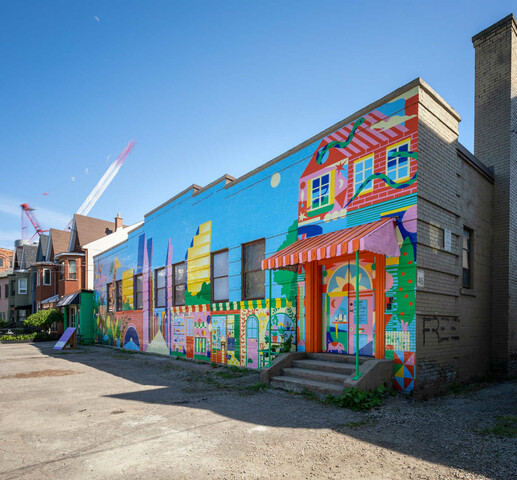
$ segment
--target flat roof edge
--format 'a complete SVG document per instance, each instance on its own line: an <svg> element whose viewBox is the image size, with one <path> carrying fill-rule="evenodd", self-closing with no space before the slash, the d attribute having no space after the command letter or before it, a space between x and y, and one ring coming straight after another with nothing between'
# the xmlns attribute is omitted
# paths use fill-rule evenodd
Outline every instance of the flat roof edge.
<svg viewBox="0 0 517 480"><path fill-rule="evenodd" d="M463 145L459 141L458 144L457 151L460 156L486 177L493 184L495 180L494 172L482 162Z"/></svg>

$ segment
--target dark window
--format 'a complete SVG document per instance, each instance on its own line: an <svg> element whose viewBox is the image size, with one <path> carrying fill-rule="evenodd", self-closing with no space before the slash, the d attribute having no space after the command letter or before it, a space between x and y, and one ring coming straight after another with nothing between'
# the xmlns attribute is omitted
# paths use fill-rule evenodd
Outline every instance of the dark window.
<svg viewBox="0 0 517 480"><path fill-rule="evenodd" d="M11 295L15 295L15 282L14 279L11 283Z"/></svg>
<svg viewBox="0 0 517 480"><path fill-rule="evenodd" d="M107 292L106 296L107 306L107 311L112 313L113 309L113 286L111 283L106 285L106 292Z"/></svg>
<svg viewBox="0 0 517 480"><path fill-rule="evenodd" d="M8 284L5 284L5 298L8 298L9 294L9 289Z"/></svg>
<svg viewBox="0 0 517 480"><path fill-rule="evenodd" d="M116 311L120 311L123 310L122 299L122 281L120 280L115 282L116 294Z"/></svg>
<svg viewBox="0 0 517 480"><path fill-rule="evenodd" d="M181 306L185 305L185 262L173 265L173 274L174 286L173 291L174 295L173 304L177 306Z"/></svg>
<svg viewBox="0 0 517 480"><path fill-rule="evenodd" d="M165 268L162 268L155 271L155 307L165 307L166 291L166 275Z"/></svg>
<svg viewBox="0 0 517 480"><path fill-rule="evenodd" d="M464 288L473 288L472 275L472 253L473 233L471 229L464 228L463 233L462 259L463 273L462 284Z"/></svg>
<svg viewBox="0 0 517 480"><path fill-rule="evenodd" d="M51 270L49 269L43 269L43 285L47 286L51 285ZM38 274L39 276L39 271Z"/></svg>
<svg viewBox="0 0 517 480"><path fill-rule="evenodd" d="M61 262L60 267L60 279L63 279L64 278L65 264L64 262Z"/></svg>
<svg viewBox="0 0 517 480"><path fill-rule="evenodd" d="M68 271L68 278L71 279L76 279L76 260L69 260Z"/></svg>
<svg viewBox="0 0 517 480"><path fill-rule="evenodd" d="M133 288L134 292L134 308L140 310L138 309L143 309L143 278L141 274L140 275L136 275L134 278L134 284Z"/></svg>
<svg viewBox="0 0 517 480"><path fill-rule="evenodd" d="M260 240L242 245L242 294L244 300L261 299L265 297L265 273L260 266L265 257L265 239Z"/></svg>
<svg viewBox="0 0 517 480"><path fill-rule="evenodd" d="M4 260L1 256L0 258L0 267L3 267L4 265Z"/></svg>
<svg viewBox="0 0 517 480"><path fill-rule="evenodd" d="M211 281L212 289L212 302L225 302L229 300L228 262L228 250L212 253L211 264L211 271L212 277Z"/></svg>

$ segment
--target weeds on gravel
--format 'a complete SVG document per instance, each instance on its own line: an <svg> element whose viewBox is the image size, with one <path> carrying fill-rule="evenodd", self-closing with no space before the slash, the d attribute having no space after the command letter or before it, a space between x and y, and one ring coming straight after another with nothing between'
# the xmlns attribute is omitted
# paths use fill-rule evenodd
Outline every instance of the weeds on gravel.
<svg viewBox="0 0 517 480"><path fill-rule="evenodd" d="M385 397L389 394L391 394L390 390L383 386L379 386L375 391L362 391L355 388L346 388L343 395L335 396L328 394L325 398L324 403L357 411L367 411L375 407L381 406Z"/></svg>
<svg viewBox="0 0 517 480"><path fill-rule="evenodd" d="M268 387L265 383L261 382L256 383L256 384L246 387L246 390L253 391L263 391L267 389Z"/></svg>
<svg viewBox="0 0 517 480"><path fill-rule="evenodd" d="M502 437L513 438L517 438L517 416L511 415L497 415L495 424L493 427L487 428L481 431L482 434L489 435L493 435Z"/></svg>
<svg viewBox="0 0 517 480"><path fill-rule="evenodd" d="M364 419L354 422L347 422L340 427L344 428L355 429L362 427L370 426L374 426L378 423L377 419L368 418L364 418Z"/></svg>

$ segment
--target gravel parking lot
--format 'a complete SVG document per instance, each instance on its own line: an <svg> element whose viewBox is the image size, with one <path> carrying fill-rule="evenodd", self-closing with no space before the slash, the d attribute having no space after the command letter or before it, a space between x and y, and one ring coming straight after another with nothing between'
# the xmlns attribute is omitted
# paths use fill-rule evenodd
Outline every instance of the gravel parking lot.
<svg viewBox="0 0 517 480"><path fill-rule="evenodd" d="M177 479L295 478L376 479L517 479L517 438L507 438L485 433L499 420L517 414L517 382L507 382L424 401L398 396L388 399L383 407L363 414L323 405L313 399L272 389L261 389L258 375L167 358L92 346L72 351L54 352L51 343L0 345L0 479L172 478Z"/></svg>

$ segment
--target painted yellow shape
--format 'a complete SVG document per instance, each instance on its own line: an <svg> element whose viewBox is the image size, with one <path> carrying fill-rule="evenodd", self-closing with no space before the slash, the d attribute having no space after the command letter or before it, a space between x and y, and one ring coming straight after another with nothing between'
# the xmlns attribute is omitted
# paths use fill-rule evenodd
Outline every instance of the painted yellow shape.
<svg viewBox="0 0 517 480"><path fill-rule="evenodd" d="M395 266L399 264L399 257L386 257L386 266Z"/></svg>
<svg viewBox="0 0 517 480"><path fill-rule="evenodd" d="M187 262L187 286L188 290L192 295L196 295L201 290L203 283L210 283L210 253L211 231L211 221L199 225L199 233L193 239L193 246L188 249Z"/></svg>
<svg viewBox="0 0 517 480"><path fill-rule="evenodd" d="M128 305L133 309L133 269L130 269L123 272L122 277L122 299L123 305Z"/></svg>

